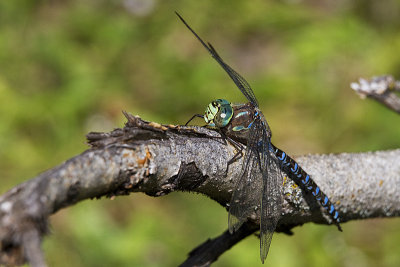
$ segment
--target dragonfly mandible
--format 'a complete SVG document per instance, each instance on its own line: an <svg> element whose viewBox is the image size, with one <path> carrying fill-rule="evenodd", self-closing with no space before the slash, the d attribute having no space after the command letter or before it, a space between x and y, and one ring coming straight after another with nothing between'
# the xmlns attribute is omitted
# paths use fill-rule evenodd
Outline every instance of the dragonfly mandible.
<svg viewBox="0 0 400 267"><path fill-rule="evenodd" d="M329 199L306 172L289 156L271 143L272 132L263 114L259 108L258 102L250 86L246 80L222 60L222 59L210 43L205 43L176 11L177 15L184 24L194 35L230 77L249 102L245 104L233 104L224 99L218 99L211 102L207 107L204 115L195 114L187 123L187 124L195 117L202 117L208 126L218 130L224 138L228 139L239 151L232 160L228 162L228 166L242 154L243 145L246 145L241 173L232 195L229 206L228 225L230 233L236 232L253 212L259 208L260 212L260 257L263 264L266 259L274 231L281 216L283 198L282 189L282 171L286 173L300 188L311 193L328 212L332 220L341 232L339 213ZM256 194L258 200L254 203L251 196ZM262 187L259 186L261 180Z"/></svg>

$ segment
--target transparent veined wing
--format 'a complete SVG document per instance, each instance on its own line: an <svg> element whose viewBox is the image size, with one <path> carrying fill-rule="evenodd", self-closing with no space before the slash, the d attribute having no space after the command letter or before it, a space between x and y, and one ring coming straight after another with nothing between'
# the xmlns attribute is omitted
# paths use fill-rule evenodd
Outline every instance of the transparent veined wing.
<svg viewBox="0 0 400 267"><path fill-rule="evenodd" d="M237 230L242 224L254 211L254 207L260 204L260 257L263 263L267 255L273 234L281 214L282 196L281 189L282 175L280 169L279 163L274 154L269 150L270 138L271 136L269 130L266 126L266 121L260 113L260 117L254 121L249 133L248 143L246 148L244 162L241 174L231 200L229 214L229 228L230 232Z"/></svg>
<svg viewBox="0 0 400 267"><path fill-rule="evenodd" d="M228 219L228 226L230 233L232 233L240 228L240 227L261 205L262 181L259 158L257 150L251 149L253 147L247 146L245 150L241 173L234 189L230 203Z"/></svg>
<svg viewBox="0 0 400 267"><path fill-rule="evenodd" d="M262 188L263 188L261 205L260 238L260 258L263 263L267 256L274 231L281 216L282 210L282 174L279 162L274 153L270 149L271 136L270 133L266 127L266 122L262 115L260 121L261 126L256 127L260 127L258 137L259 135L259 142L258 146L260 158L263 184Z"/></svg>
<svg viewBox="0 0 400 267"><path fill-rule="evenodd" d="M258 102L250 86L246 80L239 74L223 61L222 59L211 44L209 43L205 43L199 36L186 22L177 12L175 12L180 19L185 25L195 36L200 42L208 51L212 56L226 72L234 82L236 85L249 101L255 105L257 108L258 106Z"/></svg>
<svg viewBox="0 0 400 267"><path fill-rule="evenodd" d="M250 86L246 80L239 74L227 64L226 64L218 54L214 48L209 42L208 45L211 51L210 53L223 68L228 74L235 83L240 90L246 97L247 99L257 107L258 107L258 102Z"/></svg>

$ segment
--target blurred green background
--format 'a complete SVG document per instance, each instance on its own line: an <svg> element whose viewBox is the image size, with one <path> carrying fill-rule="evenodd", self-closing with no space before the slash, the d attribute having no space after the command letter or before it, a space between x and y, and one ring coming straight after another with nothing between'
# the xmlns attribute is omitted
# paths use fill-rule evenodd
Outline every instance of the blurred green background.
<svg viewBox="0 0 400 267"><path fill-rule="evenodd" d="M0 2L0 193L86 150L85 135L88 131L108 131L122 126L125 120L120 110L126 110L145 119L167 124L184 124L192 114L202 112L211 99L226 98L234 102L246 101L232 82L177 18L173 11L178 11L199 34L214 45L226 62L244 76L252 86L274 134L273 142L290 154L357 152L400 148L400 117L372 100L361 100L348 85L359 78L389 73L400 79L400 1L320 1L312 0L260 1L193 1L128 0L108 1L43 1L15 0ZM194 194L175 193L158 199L139 194L119 198L87 201L60 211L51 217L52 235L45 239L43 247L50 266L175 266L183 261L190 250L208 238L216 236L227 228L227 215L225 209L203 196ZM309 224L296 229L293 237L275 234L265 266L400 266L400 219L374 219L343 224L344 232L339 234L336 228ZM260 266L257 237L249 237L222 256L214 266Z"/></svg>

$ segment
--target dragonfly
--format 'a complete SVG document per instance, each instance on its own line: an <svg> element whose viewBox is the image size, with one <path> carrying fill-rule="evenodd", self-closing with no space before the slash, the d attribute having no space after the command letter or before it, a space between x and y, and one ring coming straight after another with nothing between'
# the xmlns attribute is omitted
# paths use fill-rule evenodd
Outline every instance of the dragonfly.
<svg viewBox="0 0 400 267"><path fill-rule="evenodd" d="M248 82L225 62L210 43L204 42L199 36L177 12L176 14L183 23L194 35L229 76L249 102L245 104L233 104L224 99L217 99L211 102L207 107L204 115L195 114L186 124L196 117L204 118L207 126L218 130L223 137L230 141L233 146L238 150L237 154L228 162L228 166L242 156L244 151L244 157L241 171L233 192L229 206L228 227L231 234L240 228L243 223L258 209L260 213L260 257L263 264L266 259L275 229L282 214L282 204L283 200L282 185L282 171L304 190L311 193L315 198L327 211L332 221L341 232L339 213L326 195L296 161L271 143L272 133L266 119L260 109L255 95Z"/></svg>

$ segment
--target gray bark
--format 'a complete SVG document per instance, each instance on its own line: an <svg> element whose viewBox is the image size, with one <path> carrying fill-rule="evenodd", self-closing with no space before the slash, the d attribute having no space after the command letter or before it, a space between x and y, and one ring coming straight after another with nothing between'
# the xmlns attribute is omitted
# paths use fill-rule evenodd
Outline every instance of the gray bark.
<svg viewBox="0 0 400 267"><path fill-rule="evenodd" d="M142 192L155 197L162 196L175 191L190 191L202 193L226 207L230 200L231 194L239 175L242 158L232 164L226 174L227 163L236 153L233 146L223 140L216 131L200 127L184 127L145 122L138 118L126 114L128 121L123 129L117 129L109 133L89 133L88 138L91 148L79 155L10 190L0 197L0 264L21 264L27 260L33 266L46 266L39 248L42 237L47 233L48 217L60 209L89 198L112 197L138 192ZM389 151L319 155L309 155L296 158L298 162L312 177L319 186L330 198L340 213L341 221L379 217L392 217L400 215L400 149ZM309 222L329 224L330 220L319 206L308 194L304 194L292 181L287 180L284 185L285 194L282 217L276 230L289 233L291 228ZM213 240L209 240L191 253L189 259L182 265L207 265L234 244L257 230L258 215L256 211L244 228L233 235L225 233Z"/></svg>

